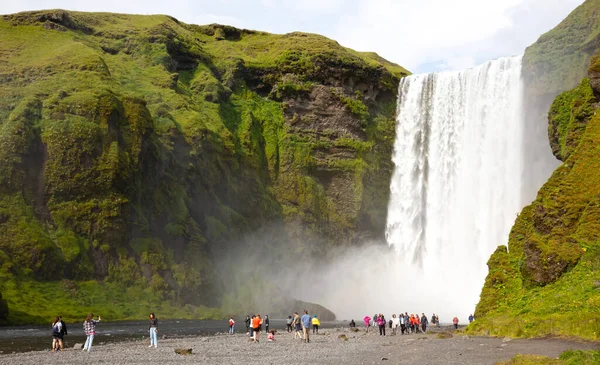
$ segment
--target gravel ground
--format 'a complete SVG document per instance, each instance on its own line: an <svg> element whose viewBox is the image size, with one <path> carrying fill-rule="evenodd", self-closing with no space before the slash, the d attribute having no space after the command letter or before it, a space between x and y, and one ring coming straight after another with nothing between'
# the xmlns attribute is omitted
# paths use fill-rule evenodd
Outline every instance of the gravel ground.
<svg viewBox="0 0 600 365"><path fill-rule="evenodd" d="M287 333L278 332L275 342L267 342L263 333L260 343L249 342L246 335L219 335L215 336L177 339L159 339L159 348L148 348L148 341L126 342L94 346L91 352L71 349L56 353L44 351L4 355L0 355L0 364L40 365L45 363L60 364L221 364L246 365L251 362L261 364L395 364L444 365L451 364L482 365L512 358L517 354L532 354L556 357L562 352L569 349L598 349L600 344L553 339L513 340L493 338L472 337L456 334L452 338L438 339L435 333L383 337L372 332L366 335L363 328L357 333L344 329L329 329L311 337L311 342L306 344ZM193 348L193 355L182 356L174 353L175 348Z"/></svg>

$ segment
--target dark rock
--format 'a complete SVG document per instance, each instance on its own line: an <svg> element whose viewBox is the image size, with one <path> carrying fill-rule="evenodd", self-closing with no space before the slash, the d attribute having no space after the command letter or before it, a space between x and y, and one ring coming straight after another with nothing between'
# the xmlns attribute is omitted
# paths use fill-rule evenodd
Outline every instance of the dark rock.
<svg viewBox="0 0 600 365"><path fill-rule="evenodd" d="M344 334L342 334L338 336L338 339L340 339L344 341L348 341L348 337Z"/></svg>
<svg viewBox="0 0 600 365"><path fill-rule="evenodd" d="M192 349L174 349L175 353L179 354L180 355L191 355L192 353Z"/></svg>
<svg viewBox="0 0 600 365"><path fill-rule="evenodd" d="M0 319L5 320L8 318L9 310L8 305L6 300L2 299L2 296L0 292Z"/></svg>

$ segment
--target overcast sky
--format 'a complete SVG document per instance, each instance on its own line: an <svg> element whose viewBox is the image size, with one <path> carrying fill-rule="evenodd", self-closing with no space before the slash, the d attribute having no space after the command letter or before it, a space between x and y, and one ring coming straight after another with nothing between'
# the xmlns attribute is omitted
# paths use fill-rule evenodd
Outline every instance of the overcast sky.
<svg viewBox="0 0 600 365"><path fill-rule="evenodd" d="M5 14L28 10L55 8L86 11L101 11L146 14L168 14L188 23L204 24L215 22L245 28L281 33L301 31L323 34L338 41L343 45L362 51L372 51L417 73L441 70L453 70L466 68L494 58L520 54L543 33L553 28L584 0L168 0L96 0L92 1L74 0L0 0L0 13Z"/></svg>

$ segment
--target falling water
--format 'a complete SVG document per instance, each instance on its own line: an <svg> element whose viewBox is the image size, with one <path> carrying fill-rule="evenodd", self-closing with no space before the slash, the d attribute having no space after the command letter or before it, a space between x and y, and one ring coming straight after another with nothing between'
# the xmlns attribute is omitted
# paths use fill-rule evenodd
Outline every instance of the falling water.
<svg viewBox="0 0 600 365"><path fill-rule="evenodd" d="M521 207L522 145L523 138L521 57L499 59L465 71L418 75L404 78L399 86L399 102L394 157L395 169L392 180L386 235L388 243L394 246L398 256L397 262L403 269L396 279L422 287L414 294L417 298L422 291L434 291L438 308L443 304L446 313L471 311L476 303L487 272L486 262L497 246L507 243L509 232ZM411 303L410 298L404 298L403 303Z"/></svg>

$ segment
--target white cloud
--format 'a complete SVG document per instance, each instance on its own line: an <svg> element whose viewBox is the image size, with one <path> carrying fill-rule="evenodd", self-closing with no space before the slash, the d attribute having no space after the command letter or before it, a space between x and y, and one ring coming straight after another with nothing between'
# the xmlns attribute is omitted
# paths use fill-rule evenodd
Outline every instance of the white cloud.
<svg viewBox="0 0 600 365"><path fill-rule="evenodd" d="M522 53L526 46L534 42L537 37L554 26L583 0L512 0L498 1L464 0L449 1L445 0L402 1L386 0L360 0L360 9L356 14L344 16L335 29L335 37L345 45L363 50L375 50L385 57L416 71L427 71L437 69L454 69L472 65L472 60L478 63L491 58Z"/></svg>
<svg viewBox="0 0 600 365"><path fill-rule="evenodd" d="M156 0L105 0L100 2L76 0L12 0L0 2L0 13L4 14L26 10L58 8L86 11L104 11L146 14L169 14L183 21L197 24L218 22L246 28L282 33L296 31L320 33L335 39L344 45L362 51L374 51L392 61L418 72L469 67L486 60L509 55L520 54L544 32L552 28L584 0L196 0L172 0L168 2Z"/></svg>

